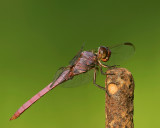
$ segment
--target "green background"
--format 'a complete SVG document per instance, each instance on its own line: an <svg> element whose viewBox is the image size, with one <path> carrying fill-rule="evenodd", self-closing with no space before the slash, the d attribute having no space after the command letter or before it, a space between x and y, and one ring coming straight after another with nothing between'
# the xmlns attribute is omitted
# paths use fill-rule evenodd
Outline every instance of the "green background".
<svg viewBox="0 0 160 128"><path fill-rule="evenodd" d="M59 67L67 65L69 61L78 51L84 42L87 48L93 47L96 48L100 43L115 44L130 41L136 46L136 50L135 55L122 66L130 70L134 76L136 88L135 87L134 114L134 120L135 128L156 128L160 127L159 119L160 109L160 89L159 80L160 61L159 57L160 53L160 1L133 0L135 1L124 0L119 1L111 0L98 1L86 0L77 1L71 0L47 0L43 1L25 0L6 0L0 2L0 91L0 99L1 103L0 108L0 128L105 128L105 93L101 90L92 85L92 81L84 86L69 89L58 87L50 92L37 102L17 119L9 122L9 118L15 113L18 108L35 94L51 82L56 71ZM105 78L98 77L99 84L104 85Z"/></svg>

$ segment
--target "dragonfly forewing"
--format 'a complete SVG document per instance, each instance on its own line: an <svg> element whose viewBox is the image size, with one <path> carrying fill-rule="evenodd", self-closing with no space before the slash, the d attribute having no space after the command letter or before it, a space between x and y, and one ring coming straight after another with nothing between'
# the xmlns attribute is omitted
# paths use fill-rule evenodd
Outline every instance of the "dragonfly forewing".
<svg viewBox="0 0 160 128"><path fill-rule="evenodd" d="M109 47L109 48L111 51L111 56L109 60L108 60L106 64L110 66L116 65L120 65L127 61L130 57L131 59L131 56L133 56L135 52L135 48L133 44L129 43L122 43L124 44L120 44L113 46Z"/></svg>

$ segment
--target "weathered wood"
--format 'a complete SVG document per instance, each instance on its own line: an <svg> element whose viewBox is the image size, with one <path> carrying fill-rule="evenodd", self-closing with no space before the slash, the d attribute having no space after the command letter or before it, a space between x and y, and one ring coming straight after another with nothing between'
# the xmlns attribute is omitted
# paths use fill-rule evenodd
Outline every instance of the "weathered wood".
<svg viewBox="0 0 160 128"><path fill-rule="evenodd" d="M106 109L105 107L106 115L106 128L132 128L134 127L133 120L133 113L134 107L133 103L134 97L134 81L132 75L127 69L121 68L113 68L115 69L111 69L106 72L108 74L115 74L113 75L107 75L105 83L106 91L108 91L108 95L106 92Z"/></svg>

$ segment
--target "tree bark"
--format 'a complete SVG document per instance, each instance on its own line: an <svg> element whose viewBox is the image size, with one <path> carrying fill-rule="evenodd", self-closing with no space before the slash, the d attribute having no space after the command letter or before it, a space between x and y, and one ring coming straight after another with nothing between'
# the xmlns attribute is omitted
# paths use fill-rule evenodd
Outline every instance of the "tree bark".
<svg viewBox="0 0 160 128"><path fill-rule="evenodd" d="M134 103L133 105L134 95L134 81L132 75L127 69L121 68L113 68L115 69L110 69L105 73L110 74L114 74L112 75L107 75L105 83L106 93L106 105L105 109L106 113L106 128L134 128L133 117Z"/></svg>

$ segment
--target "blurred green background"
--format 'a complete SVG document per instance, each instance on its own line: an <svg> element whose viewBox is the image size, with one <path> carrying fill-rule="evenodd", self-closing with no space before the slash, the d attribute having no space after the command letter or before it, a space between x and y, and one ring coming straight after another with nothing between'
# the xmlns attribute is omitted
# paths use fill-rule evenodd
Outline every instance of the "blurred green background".
<svg viewBox="0 0 160 128"><path fill-rule="evenodd" d="M51 82L57 69L62 66L66 66L71 58L75 55L85 41L86 47L91 47L96 48L100 43L115 44L130 41L136 46L136 54L122 66L130 70L134 76L136 88L135 87L134 114L134 120L135 128L156 128L160 127L159 119L160 109L160 89L159 80L160 61L159 57L160 53L160 2L156 1L136 0L132 1L124 0L119 1L103 0L95 1L83 0L79 1L67 0L41 0L37 1L31 0L7 0L1 1L0 8L0 80L0 90L1 88L0 99L1 103L0 108L0 128L76 128L105 128L105 93L96 87L91 83L75 88L64 88L58 87L47 94L26 111L18 120L9 121L9 119L16 111L19 107L39 91ZM99 84L104 85L105 78L98 77Z"/></svg>

